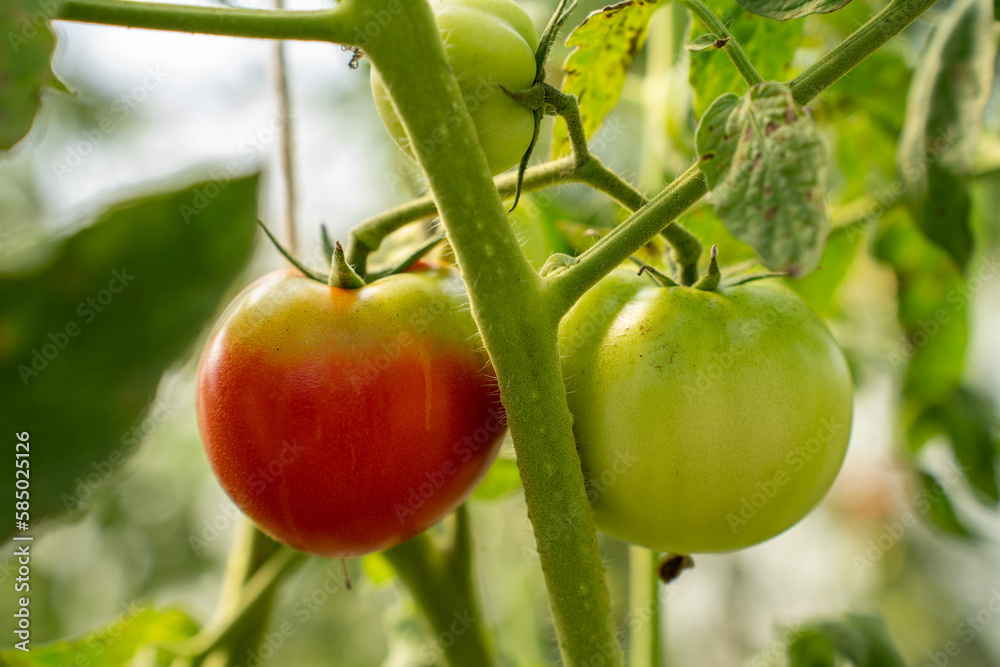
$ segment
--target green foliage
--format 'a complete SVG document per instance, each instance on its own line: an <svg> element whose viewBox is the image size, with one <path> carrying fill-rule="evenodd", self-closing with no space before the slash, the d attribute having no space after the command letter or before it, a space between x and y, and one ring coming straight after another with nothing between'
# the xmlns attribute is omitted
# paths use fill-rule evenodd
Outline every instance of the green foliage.
<svg viewBox="0 0 1000 667"><path fill-rule="evenodd" d="M777 20L788 20L805 16L811 14L820 14L834 12L847 4L851 0L738 0L743 8L755 14Z"/></svg>
<svg viewBox="0 0 1000 667"><path fill-rule="evenodd" d="M789 667L834 667L840 663L837 658L844 658L856 667L905 667L905 663L899 654L883 622L875 617L853 614L849 614L840 620L811 624L797 631L794 641L788 646Z"/></svg>
<svg viewBox="0 0 1000 667"><path fill-rule="evenodd" d="M0 37L4 41L0 48L6 62L0 65L0 150L7 150L20 140L28 131L39 108L41 91L45 86L57 83L48 65L55 46L55 39L50 31L48 22L59 4L59 0L44 0L40 2L29 0L0 0Z"/></svg>
<svg viewBox="0 0 1000 667"><path fill-rule="evenodd" d="M565 74L562 88L564 93L575 94L578 98L581 117L586 135L591 137L611 110L616 106L625 82L627 72L644 42L650 16L658 7L656 3L642 0L627 0L591 13L568 37L566 45L575 48L564 65ZM552 152L556 157L569 154L569 141L565 122L560 119L555 125Z"/></svg>
<svg viewBox="0 0 1000 667"><path fill-rule="evenodd" d="M696 142L701 168L707 179L716 211L733 235L754 247L769 268L797 275L806 274L815 267L822 253L829 227L825 203L827 180L826 150L813 121L794 101L790 89L783 84L770 82L755 86L743 99L729 93L716 100L699 123Z"/></svg>
<svg viewBox="0 0 1000 667"><path fill-rule="evenodd" d="M185 354L218 308L219 301L247 260L255 230L257 177L218 182L210 181L177 191L124 202L103 213L93 225L55 244L45 262L17 273L0 276L0 303L4 304L0 356L0 401L6 406L4 426L10 433L30 429L31 452L31 522L78 506L136 450L141 440L143 411L156 390L163 371ZM3 506L13 515L14 494L8 495ZM3 528L4 540L14 531L13 521ZM13 456L4 465L13 480Z"/></svg>
<svg viewBox="0 0 1000 667"><path fill-rule="evenodd" d="M926 504L918 509L924 510L931 522L940 529L947 533L960 538L978 538L977 534L964 525L956 513L947 490L935 476L923 471L917 471L919 489L918 502Z"/></svg>
<svg viewBox="0 0 1000 667"><path fill-rule="evenodd" d="M707 3L721 18L764 80L785 80L789 77L796 48L801 39L803 21L779 22L756 16L743 9L732 0L713 0ZM694 92L694 110L696 118L701 118L714 100L726 93L744 93L747 88L743 79L725 54L715 49L691 54L689 80ZM692 29L694 35L711 30L695 18Z"/></svg>
<svg viewBox="0 0 1000 667"><path fill-rule="evenodd" d="M924 49L909 92L906 121L899 146L899 164L901 175L907 189L907 201L920 227L930 240L946 250L960 266L965 266L973 250L968 186L966 180L972 168L984 111L992 86L994 75L994 52L992 12L989 0L959 0L941 19Z"/></svg>
<svg viewBox="0 0 1000 667"><path fill-rule="evenodd" d="M472 497L479 500L490 500L501 499L521 487L521 482L516 463L513 459L500 457L494 462L484 478L473 492Z"/></svg>
<svg viewBox="0 0 1000 667"><path fill-rule="evenodd" d="M158 646L178 642L191 637L197 632L197 626L193 620L178 609L157 610L145 608L131 610L103 626L76 639L56 641L39 646L31 646L30 652L11 649L0 652L0 663L10 667L63 667L81 665L92 667L122 667L141 654L144 665L170 665L168 657L157 650Z"/></svg>

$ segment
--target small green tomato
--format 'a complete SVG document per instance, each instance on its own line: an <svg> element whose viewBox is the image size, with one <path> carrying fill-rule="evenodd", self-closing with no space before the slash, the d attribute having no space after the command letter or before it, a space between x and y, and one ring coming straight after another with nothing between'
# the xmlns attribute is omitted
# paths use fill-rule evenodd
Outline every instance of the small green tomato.
<svg viewBox="0 0 1000 667"><path fill-rule="evenodd" d="M533 84L536 72L534 53L538 40L537 32L528 15L512 0L435 0L432 5L450 63L475 126L479 140L487 159L491 173L495 175L518 163L527 149L534 131L534 120L532 112L510 99L500 88L500 84L512 91L526 89ZM411 143L393 106L388 89L380 73L373 67L371 71L371 83L376 106L386 127L397 144L412 157ZM433 143L434 136L417 139Z"/></svg>

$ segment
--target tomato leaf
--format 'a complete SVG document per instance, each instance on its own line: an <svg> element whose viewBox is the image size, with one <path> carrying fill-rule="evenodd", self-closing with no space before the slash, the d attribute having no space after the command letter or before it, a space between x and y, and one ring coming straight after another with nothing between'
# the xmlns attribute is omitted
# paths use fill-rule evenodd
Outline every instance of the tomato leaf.
<svg viewBox="0 0 1000 667"><path fill-rule="evenodd" d="M978 541L982 538L971 529L967 528L957 515L951 502L948 492L940 482L931 474L917 470L919 487L918 498L918 510L924 515L936 526L945 532L957 537Z"/></svg>
<svg viewBox="0 0 1000 667"><path fill-rule="evenodd" d="M847 659L856 667L905 667L905 663L881 619L867 615L849 614L842 619L811 624L796 632L796 637L787 649L791 667L813 667L828 666L832 667L836 664L835 655Z"/></svg>
<svg viewBox="0 0 1000 667"><path fill-rule="evenodd" d="M50 59L55 46L55 39L49 29L47 21L54 15L60 4L58 0L0 0L0 36L3 40L4 59L0 59L0 150L7 150L19 141L29 130L41 102L41 91L47 85L58 84L50 68Z"/></svg>
<svg viewBox="0 0 1000 667"><path fill-rule="evenodd" d="M850 0L737 0L741 6L748 11L760 16L782 21L793 19L813 14L823 14L833 12L847 5Z"/></svg>
<svg viewBox="0 0 1000 667"><path fill-rule="evenodd" d="M0 331L0 401L4 406L3 428L10 433L30 433L30 524L33 529L41 519L81 504L139 446L141 431L135 427L158 385L162 372L184 355L216 311L220 300L247 260L255 233L257 176L206 182L186 189L124 202L101 214L93 225L53 245L46 260L19 273L0 275L0 303L4 309ZM13 455L2 464L9 479L15 479ZM14 516L14 493L3 500L3 510ZM14 520L3 526L0 538L7 539L15 529Z"/></svg>
<svg viewBox="0 0 1000 667"><path fill-rule="evenodd" d="M946 399L928 406L914 421L908 430L911 449L917 449L935 435L947 436L956 459L963 469L968 480L981 496L993 504L1000 502L1000 490L998 490L997 463L1000 456L1000 442L994 434L998 426L997 416L988 399L967 388L960 388L953 391Z"/></svg>
<svg viewBox="0 0 1000 667"><path fill-rule="evenodd" d="M728 42L728 39L721 39L716 35L711 33L707 33L699 36L684 46L689 51L702 51L721 48Z"/></svg>
<svg viewBox="0 0 1000 667"><path fill-rule="evenodd" d="M963 267L973 252L974 240L971 228L969 193L966 181L972 168L985 108L993 82L994 58L992 9L988 0L960 0L944 14L929 39L915 73L907 102L907 116L899 144L898 165L906 190L907 203L922 231L936 244L943 248Z"/></svg>
<svg viewBox="0 0 1000 667"><path fill-rule="evenodd" d="M770 269L796 275L806 274L815 267L822 254L829 229L825 200L827 185L827 152L814 123L794 101L790 90L785 84L766 82L754 87L742 98L729 93L716 100L698 125L696 140L701 169L706 176L716 212L733 235L752 246Z"/></svg>
<svg viewBox="0 0 1000 667"><path fill-rule="evenodd" d="M92 667L117 667L128 664L143 649L155 650L155 646L191 638L199 629L193 620L182 611L175 609L160 610L135 608L134 603L124 614L101 627L75 639L54 641L40 646L29 645L30 653L14 648L0 652L0 662L8 667L65 667L69 665L88 665Z"/></svg>
<svg viewBox="0 0 1000 667"><path fill-rule="evenodd" d="M791 75L791 67L796 49L801 40L803 22L777 22L753 15L742 8L732 0L710 0L706 3L717 13L744 50L747 56L765 80L787 80ZM694 111L697 118L701 118L712 102L723 94L732 92L741 94L747 90L745 82L726 54L716 49L690 53L689 82L694 92ZM693 19L695 34L712 31L698 20Z"/></svg>
<svg viewBox="0 0 1000 667"><path fill-rule="evenodd" d="M649 19L658 4L643 0L627 0L591 13L567 38L566 45L574 48L564 64L563 92L575 94L578 99L581 116L586 135L590 138L617 103L624 85L627 72L644 43ZM559 118L554 127L553 156L557 157L569 154L570 148L565 122Z"/></svg>

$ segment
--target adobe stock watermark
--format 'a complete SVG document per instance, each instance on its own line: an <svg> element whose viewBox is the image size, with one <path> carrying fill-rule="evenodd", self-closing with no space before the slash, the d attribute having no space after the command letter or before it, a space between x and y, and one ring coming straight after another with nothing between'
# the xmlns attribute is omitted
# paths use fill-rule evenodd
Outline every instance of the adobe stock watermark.
<svg viewBox="0 0 1000 667"><path fill-rule="evenodd" d="M453 612L452 621L447 630L440 632L434 640L420 648L420 664L428 665L441 663L445 656L445 651L453 645L458 639L471 629L478 620L468 609L462 612Z"/></svg>
<svg viewBox="0 0 1000 667"><path fill-rule="evenodd" d="M931 511L931 506L945 495L946 489L959 483L970 467L952 461L940 477L940 485L932 489L922 489L911 497L911 503L916 513L908 509L904 511L897 521L883 524L882 531L877 538L868 540L864 554L856 554L852 560L860 575L873 567L901 540L907 530L918 524L918 515L926 515Z"/></svg>
<svg viewBox="0 0 1000 667"><path fill-rule="evenodd" d="M838 434L847 428L847 424L837 421L836 416L820 419L820 425L816 435L810 438L799 447L786 455L783 467L774 472L770 477L754 483L752 492L747 496L742 496L738 513L729 512L726 517L727 522L734 535L756 518L760 511L778 496L779 492L795 479L795 474L803 470L808 463Z"/></svg>
<svg viewBox="0 0 1000 667"><path fill-rule="evenodd" d="M48 22L55 17L62 3L58 0L43 0L37 3L39 10L23 16L18 23L18 32L11 31L6 34L6 42L14 54L18 54L21 48L26 45L42 31L46 31Z"/></svg>
<svg viewBox="0 0 1000 667"><path fill-rule="evenodd" d="M297 623L285 619L272 631L265 633L257 649L247 649L243 661L233 663L238 667L261 667L267 663L284 644L298 632L299 627L304 625L323 607L327 604L333 595L345 589L345 580L340 567L329 566L324 572L325 576L323 582L307 595L303 595L290 606L289 614Z"/></svg>
<svg viewBox="0 0 1000 667"><path fill-rule="evenodd" d="M539 553L548 550L548 546L564 537L576 524L578 520L586 516L599 498L618 482L621 477L638 462L637 458L628 452L618 451L612 464L598 475L589 475L585 481L586 485L587 504L579 503L572 503L567 512L556 522L549 525L543 534L536 536L536 548L532 549L528 544L522 545L522 554L527 561L531 562L539 559Z"/></svg>
<svg viewBox="0 0 1000 667"><path fill-rule="evenodd" d="M306 451L306 447L293 441L282 441L282 447L278 454L265 465L260 466L247 477L248 491L243 492L236 500L236 504L228 500L219 504L219 510L213 517L202 519L200 535L190 534L188 539L189 545L196 556L200 557L216 539L233 525L240 515L237 505L248 504L250 495L259 495L280 478L285 467L293 463Z"/></svg>
<svg viewBox="0 0 1000 667"><path fill-rule="evenodd" d="M938 308L927 320L918 320L916 328L907 334L896 351L890 353L888 357L893 370L899 370L907 364L919 350L926 346L944 327L950 323L955 313L965 308L969 300L1000 272L1000 261L995 253L989 258L985 258L976 273L968 277L965 282L950 289L945 298L946 307Z"/></svg>
<svg viewBox="0 0 1000 667"><path fill-rule="evenodd" d="M427 304L410 310L408 320L410 328L399 332L393 340L380 345L376 352L363 354L349 377L355 395L359 395L368 387L403 354L403 351L420 342L419 336L427 332L435 321L450 311L454 306L443 298L434 298Z"/></svg>
<svg viewBox="0 0 1000 667"><path fill-rule="evenodd" d="M136 451L143 440L157 430L162 424L168 420L175 410L174 406L162 400L155 400L131 428L120 436L120 447L113 450L102 460L91 464L93 472L76 477L73 495L63 493L61 499L64 509L71 510L80 506L93 495L94 491L128 460L129 456Z"/></svg>
<svg viewBox="0 0 1000 667"><path fill-rule="evenodd" d="M103 115L96 127L82 132L84 138L67 148L60 159L53 161L52 168L59 181L62 181L76 170L95 150L104 140L115 132L120 126L162 83L170 74L158 66L145 68L146 74L139 83L130 90L116 98L110 106L110 112Z"/></svg>
<svg viewBox="0 0 1000 667"><path fill-rule="evenodd" d="M967 615L955 628L954 633L963 643L953 640L946 642L940 651L932 651L927 653L928 660L921 667L946 667L950 664L952 659L960 655L965 645L972 643L978 634L982 632L991 624L1000 612L1000 590L994 588L990 592L992 597L974 614Z"/></svg>
<svg viewBox="0 0 1000 667"><path fill-rule="evenodd" d="M223 168L209 171L210 181L196 188L192 200L179 204L178 210L185 224L188 224L206 210L212 201L219 196L232 180L238 176L262 153L266 151L269 146L281 133L288 124L296 117L293 113L286 117L276 112L262 128L255 133L244 138L237 149L242 158L228 160Z"/></svg>
<svg viewBox="0 0 1000 667"><path fill-rule="evenodd" d="M32 349L30 364L18 364L17 371L24 385L28 386L31 380L39 376L58 355L70 345L72 339L80 335L83 327L74 319L70 319L60 328L47 334L45 342L41 346ZM126 266L112 271L107 286L79 303L76 309L77 315L81 317L84 325L92 323L132 281L136 277L127 272Z"/></svg>
<svg viewBox="0 0 1000 667"><path fill-rule="evenodd" d="M954 145L964 137L960 127L953 125L947 127L929 143L923 155L913 157L902 165L901 169L906 179L912 182L919 179ZM871 195L873 202L866 209L858 224L851 225L844 231L847 237L852 243L861 236L865 227L880 220L885 213L899 202L900 198L906 194L906 184L903 179L897 178L890 184Z"/></svg>
<svg viewBox="0 0 1000 667"><path fill-rule="evenodd" d="M453 444L451 449L453 456L442 462L438 469L426 472L422 481L409 489L403 502L395 503L393 509L400 523L404 523L408 517L413 515L453 477L457 474L463 464L472 459L483 447L487 446L494 436L505 427L506 419L502 413L491 408L487 411L489 416L483 425Z"/></svg>

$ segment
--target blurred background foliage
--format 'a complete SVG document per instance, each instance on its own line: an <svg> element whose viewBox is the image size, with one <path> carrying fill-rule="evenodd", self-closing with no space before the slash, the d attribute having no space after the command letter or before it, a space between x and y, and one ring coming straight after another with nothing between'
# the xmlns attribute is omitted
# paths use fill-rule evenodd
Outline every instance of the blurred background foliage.
<svg viewBox="0 0 1000 667"><path fill-rule="evenodd" d="M0 33L25 35L17 57L0 58L0 149L0 225L0 391L6 432L32 432L33 553L31 586L33 642L67 641L29 655L0 654L11 665L62 665L75 650L96 665L157 664L165 658L142 646L188 637L212 616L240 515L218 486L201 451L194 415L193 368L208 328L239 287L282 262L254 233L255 216L273 224L279 216L278 129L291 122L296 138L300 255L320 266L319 223L342 240L357 222L425 191L421 176L385 135L372 104L366 68L348 69L349 55L330 45L288 45L293 115L286 119L275 111L273 46L263 42L56 23L51 37L40 26L27 38L22 0L0 0ZM907 665L1000 665L1000 522L996 516L1000 333L1000 112L995 79L995 35L943 2L809 106L829 150L833 231L818 270L791 285L827 320L851 361L857 387L851 446L841 477L819 510L786 534L737 554L696 557L696 568L661 590L663 631L670 664L712 666L788 664L832 664L834 646L858 664L893 665L890 658L852 653L850 647L894 641ZM441 654L406 593L395 586L386 561L375 556L346 563L354 589L346 590L339 563L311 559L279 589L263 645L239 664L324 664L396 667L437 664ZM622 96L593 138L592 147L604 162L652 194L692 162L695 119L718 94L745 90L730 63L718 51L687 52L681 47L700 32L678 4L665 4L652 15L645 46L624 78ZM499 462L469 505L483 612L508 665L557 665L557 653L532 536L508 443ZM749 14L732 0L710 1L766 78L791 79L882 7L880 2L855 0L837 12L779 23ZM512 218L533 263L592 243L585 230L611 228L625 214L602 195L578 186L561 186L525 197ZM703 203L680 219L707 245L717 244L724 266L754 258ZM627 600L627 547L601 536L613 603L623 629L636 617ZM928 132L951 116L960 130L914 179L901 161L927 153ZM135 281L88 320L78 306L107 287L115 270L134 267ZM11 619L16 565L9 542L0 556L0 617ZM59 348L34 377L18 371L50 342ZM541 27L554 7L544 0L522 2ZM80 326L63 347L50 338L72 321ZM985 89L968 88L969 72L987 79ZM602 4L587 0L571 23ZM552 57L562 63L570 50L560 45ZM326 6L302 0L295 9ZM931 208L947 200L943 216Z"/></svg>

